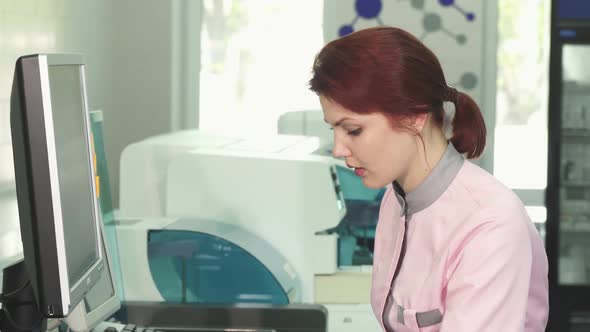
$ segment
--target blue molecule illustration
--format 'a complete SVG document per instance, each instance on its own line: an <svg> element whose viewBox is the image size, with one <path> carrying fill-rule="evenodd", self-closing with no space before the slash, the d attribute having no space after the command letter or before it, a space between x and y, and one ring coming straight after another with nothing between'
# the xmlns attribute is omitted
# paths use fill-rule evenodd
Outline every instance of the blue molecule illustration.
<svg viewBox="0 0 590 332"><path fill-rule="evenodd" d="M464 15L467 20L472 22L475 18L475 14L471 12L467 12L460 7L455 3L455 0L439 0L438 3L444 7L448 7L452 6L453 7L463 15Z"/></svg>
<svg viewBox="0 0 590 332"><path fill-rule="evenodd" d="M380 17L381 12L383 8L383 2L380 0L355 0L354 5L356 16L351 23L342 25L338 31L338 36L341 37L349 34L355 31L355 24L360 19L375 19L380 26L384 25ZM424 30L421 39L425 38L427 34L437 31L441 31L448 35L460 44L465 44L467 40L465 35L455 34L445 29L442 23L442 18L437 13L425 13L422 22ZM466 17L466 20L471 22L475 20L475 13L466 11L456 4L456 0L438 0L439 4L444 7L452 7ZM424 12L425 0L410 0L411 6L416 9Z"/></svg>
<svg viewBox="0 0 590 332"><path fill-rule="evenodd" d="M354 27L351 25L344 25L342 26L341 26L338 32L339 37L340 36L344 36L349 34L353 32L354 32Z"/></svg>
<svg viewBox="0 0 590 332"><path fill-rule="evenodd" d="M355 6L356 16L350 24L345 24L340 27L338 31L339 38L340 37L347 35L355 31L354 28L355 23L361 18L366 19L375 19L379 25L384 25L382 21L379 16L383 7L382 0L355 0Z"/></svg>
<svg viewBox="0 0 590 332"><path fill-rule="evenodd" d="M355 8L358 15L359 16L366 19L373 19L378 17L381 11L382 7L382 2L379 0L355 0Z"/></svg>
<svg viewBox="0 0 590 332"><path fill-rule="evenodd" d="M460 45L467 44L467 35L454 33L445 28L442 18L439 14L431 12L426 12L425 7L426 0L409 0L411 6L415 9L423 12L422 24L423 32L419 39L424 40L429 33L441 32L447 35ZM354 5L356 16L350 23L341 25L338 30L338 36L342 37L354 32L356 23L360 19L375 20L378 25L383 26L384 24L380 16L383 9L383 2L380 0L355 0ZM458 5L456 0L437 0L438 4L443 7L452 8L464 16L467 21L471 22L475 21L476 15L472 12L468 12ZM462 75L460 82L456 82L456 86L460 86L466 90L473 90L478 84L477 76L471 72L467 72ZM397 0L399 2L408 0Z"/></svg>
<svg viewBox="0 0 590 332"><path fill-rule="evenodd" d="M478 84L478 78L476 74L472 72L465 72L465 73L461 75L459 82L455 82L450 85L452 86L459 87L464 90L472 90L476 88Z"/></svg>
<svg viewBox="0 0 590 332"><path fill-rule="evenodd" d="M462 34L457 34L450 31L444 27L442 18L438 13L428 12L424 9L425 5L425 0L410 0L411 5L414 9L422 11L424 16L422 20L423 32L419 39L424 40L429 33L439 32L439 31L447 35L459 44L465 44L467 40L466 36ZM465 16L468 21L475 21L475 13L468 13L456 4L456 0L438 0L437 2L443 7L451 7L455 9ZM399 2L404 0L398 0Z"/></svg>

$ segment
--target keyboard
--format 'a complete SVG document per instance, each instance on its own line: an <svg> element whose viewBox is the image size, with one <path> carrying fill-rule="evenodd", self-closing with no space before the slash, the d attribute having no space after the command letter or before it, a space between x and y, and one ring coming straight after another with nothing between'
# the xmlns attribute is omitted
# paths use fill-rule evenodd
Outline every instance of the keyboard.
<svg viewBox="0 0 590 332"><path fill-rule="evenodd" d="M244 328L246 329L232 328L225 329L223 328L200 328L196 327L186 328L167 328L164 330L156 328L144 327L139 326L132 324L124 324L109 322L101 322L92 332L172 332L172 331L176 332L180 331L185 332L224 332L228 331L239 332L276 332L276 330L268 329L258 329Z"/></svg>
<svg viewBox="0 0 590 332"><path fill-rule="evenodd" d="M93 332L166 332L161 330L148 327L143 327L132 324L128 324L108 323L104 322L94 329Z"/></svg>

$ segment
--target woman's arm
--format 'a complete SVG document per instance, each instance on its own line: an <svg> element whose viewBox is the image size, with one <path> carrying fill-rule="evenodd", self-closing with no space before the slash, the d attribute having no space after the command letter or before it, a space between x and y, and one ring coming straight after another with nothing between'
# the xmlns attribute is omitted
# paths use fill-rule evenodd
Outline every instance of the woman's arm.
<svg viewBox="0 0 590 332"><path fill-rule="evenodd" d="M457 249L457 254L452 263L451 270L443 300L445 311L440 332L485 331L524 331L532 268L532 248L526 224L521 220L490 220L479 225L466 237Z"/></svg>

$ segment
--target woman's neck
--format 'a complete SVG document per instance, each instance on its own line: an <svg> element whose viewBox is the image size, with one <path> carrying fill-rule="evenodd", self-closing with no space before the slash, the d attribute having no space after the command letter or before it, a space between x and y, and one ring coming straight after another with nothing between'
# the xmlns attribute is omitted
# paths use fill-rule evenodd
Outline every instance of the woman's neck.
<svg viewBox="0 0 590 332"><path fill-rule="evenodd" d="M448 146L448 142L441 130L434 130L428 135L423 135L424 141L421 140L419 136L416 137L417 141L417 152L416 156L410 164L404 177L399 177L398 182L407 194L417 188L428 176L442 158Z"/></svg>

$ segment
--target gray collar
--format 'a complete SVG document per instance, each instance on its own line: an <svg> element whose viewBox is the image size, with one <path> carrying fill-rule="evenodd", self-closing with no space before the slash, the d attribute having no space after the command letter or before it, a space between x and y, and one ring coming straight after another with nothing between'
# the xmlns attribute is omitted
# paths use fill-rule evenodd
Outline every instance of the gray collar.
<svg viewBox="0 0 590 332"><path fill-rule="evenodd" d="M436 201L446 190L455 178L464 163L464 157L456 150L450 141L446 150L442 157L422 183L414 190L406 194L396 181L392 184L398 200L402 206L402 213L409 215L414 214L426 208Z"/></svg>

